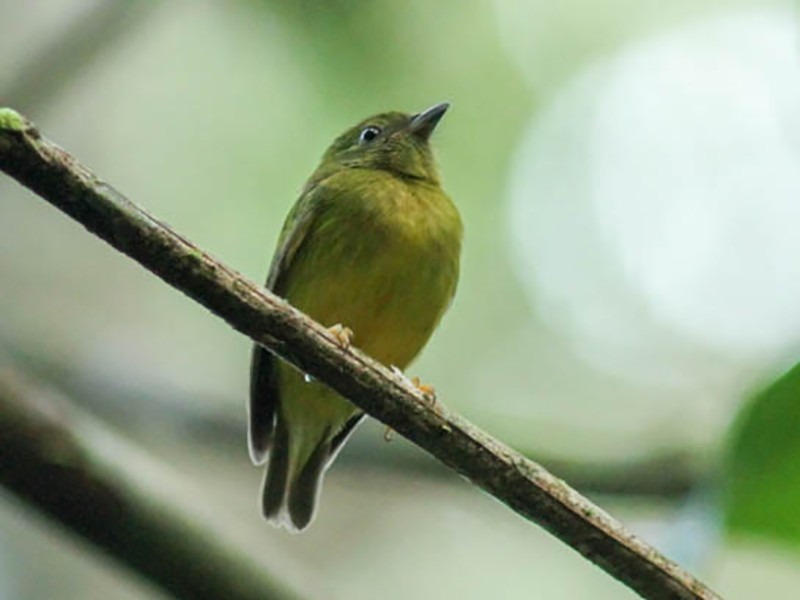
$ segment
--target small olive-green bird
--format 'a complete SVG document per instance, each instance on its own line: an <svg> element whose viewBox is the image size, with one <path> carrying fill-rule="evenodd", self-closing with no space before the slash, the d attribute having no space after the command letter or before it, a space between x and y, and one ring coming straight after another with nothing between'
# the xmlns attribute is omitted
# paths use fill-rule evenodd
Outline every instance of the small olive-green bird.
<svg viewBox="0 0 800 600"><path fill-rule="evenodd" d="M347 130L328 148L285 221L265 286L322 324L334 329L345 345L352 330L354 345L384 364L404 369L424 347L452 300L458 282L462 224L456 208L442 187L428 140L449 106L444 102L416 115L394 112L376 115ZM257 345L252 356L249 414L249 450L255 465L267 464L262 503L263 514L271 522L297 532L307 527L314 517L323 475L364 415L356 406L319 382L311 381L295 368Z"/></svg>

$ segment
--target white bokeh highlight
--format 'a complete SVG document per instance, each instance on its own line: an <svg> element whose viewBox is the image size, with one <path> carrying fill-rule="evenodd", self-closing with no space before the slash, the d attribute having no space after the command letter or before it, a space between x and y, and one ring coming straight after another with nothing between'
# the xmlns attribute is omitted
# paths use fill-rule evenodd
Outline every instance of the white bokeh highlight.
<svg viewBox="0 0 800 600"><path fill-rule="evenodd" d="M750 10L695 22L631 43L615 56L581 73L555 95L524 133L511 178L510 224L516 265L533 305L548 324L569 339L578 353L593 364L641 378L686 383L699 375L692 370L698 352L722 357L732 369L742 364L767 367L789 359L800 344L800 54L793 12Z"/></svg>

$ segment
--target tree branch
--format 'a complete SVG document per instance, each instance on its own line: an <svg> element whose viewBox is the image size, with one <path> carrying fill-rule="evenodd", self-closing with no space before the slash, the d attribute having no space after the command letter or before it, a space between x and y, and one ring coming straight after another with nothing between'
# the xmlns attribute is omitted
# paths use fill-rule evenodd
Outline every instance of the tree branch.
<svg viewBox="0 0 800 600"><path fill-rule="evenodd" d="M31 384L6 367L0 374L0 483L26 502L44 512L135 571L142 574L168 592L182 598L297 599L302 596L268 571L269 566L253 557L259 553L241 549L226 529L220 526L221 513L207 505L207 496L182 484L179 475L158 463L53 392Z"/></svg>
<svg viewBox="0 0 800 600"><path fill-rule="evenodd" d="M687 572L623 528L617 521L538 465L501 443L438 403L432 406L408 381L354 349L346 350L322 327L280 299L219 262L148 214L81 165L76 159L40 135L32 124L14 112L0 109L0 168L115 247L228 322L231 326L344 395L369 414L387 424L517 512L541 526L644 597L655 599L710 599L719 597Z"/></svg>

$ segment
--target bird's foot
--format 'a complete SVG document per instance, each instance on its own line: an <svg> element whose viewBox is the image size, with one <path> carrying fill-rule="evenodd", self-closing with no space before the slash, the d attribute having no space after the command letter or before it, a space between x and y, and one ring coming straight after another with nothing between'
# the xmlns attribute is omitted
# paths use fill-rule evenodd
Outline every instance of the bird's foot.
<svg viewBox="0 0 800 600"><path fill-rule="evenodd" d="M391 371L408 382L421 392L430 406L435 406L437 401L436 392L433 386L422 383L419 377L410 378L400 369L392 364ZM384 430L383 438L385 442L391 442L394 435L394 431L391 427L387 425Z"/></svg>
<svg viewBox="0 0 800 600"><path fill-rule="evenodd" d="M328 330L336 340L342 349L347 350L351 347L354 334L351 329L338 323L328 328Z"/></svg>
<svg viewBox="0 0 800 600"><path fill-rule="evenodd" d="M419 390L421 391L425 398L431 405L435 404L437 400L435 387L431 385L422 383L419 377L416 376L411 379L411 383Z"/></svg>
<svg viewBox="0 0 800 600"><path fill-rule="evenodd" d="M409 378L401 369L394 365L389 368L392 372L392 373L403 379L421 392L429 403L429 404L434 405L437 400L435 388L433 386L422 383L419 377Z"/></svg>

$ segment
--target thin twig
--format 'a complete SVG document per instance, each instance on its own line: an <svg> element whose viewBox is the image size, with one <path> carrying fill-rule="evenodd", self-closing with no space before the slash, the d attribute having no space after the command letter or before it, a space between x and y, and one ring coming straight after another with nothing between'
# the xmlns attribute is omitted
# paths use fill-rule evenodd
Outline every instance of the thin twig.
<svg viewBox="0 0 800 600"><path fill-rule="evenodd" d="M208 495L183 483L178 473L153 459L54 392L31 383L6 366L0 373L0 483L24 501L53 518L136 572L143 575L167 591L181 598L220 598L244 600L269 599L297 599L303 596L294 590L298 584L289 585L284 574L278 577L267 569L276 570L277 553L265 561L262 553L242 548L223 525L227 520L208 501Z"/></svg>
<svg viewBox="0 0 800 600"><path fill-rule="evenodd" d="M322 326L219 262L151 216L82 166L76 159L40 135L34 126L11 110L0 111L0 168L112 245L228 322L231 326L344 395L369 414L393 428L523 516L534 521L644 597L656 599L710 599L719 597L701 582L622 527L617 521L537 464L530 461L438 403L432 406L408 381L354 349L344 350Z"/></svg>

